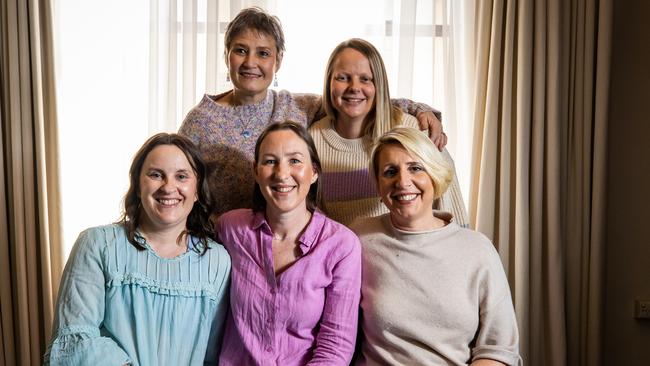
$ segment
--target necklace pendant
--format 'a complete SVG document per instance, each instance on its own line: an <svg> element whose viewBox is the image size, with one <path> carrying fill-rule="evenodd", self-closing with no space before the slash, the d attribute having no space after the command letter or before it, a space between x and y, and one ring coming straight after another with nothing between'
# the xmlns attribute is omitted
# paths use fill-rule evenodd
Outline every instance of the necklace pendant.
<svg viewBox="0 0 650 366"><path fill-rule="evenodd" d="M245 138L250 138L252 134L251 133L247 128L246 130L242 131L241 136L243 136Z"/></svg>

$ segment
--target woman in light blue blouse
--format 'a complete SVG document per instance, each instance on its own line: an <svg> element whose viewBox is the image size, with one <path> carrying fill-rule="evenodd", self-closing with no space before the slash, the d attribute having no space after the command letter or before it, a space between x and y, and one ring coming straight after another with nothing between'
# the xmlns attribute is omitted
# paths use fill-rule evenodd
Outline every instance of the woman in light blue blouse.
<svg viewBox="0 0 650 366"><path fill-rule="evenodd" d="M212 234L208 218L212 204L206 182L206 168L193 144L181 135L163 133L151 137L136 154L130 169L130 187L125 197L123 217L118 223L89 229L81 233L66 265L57 302L52 341L45 354L45 364L60 365L182 365L217 364L227 306L227 299L230 270L230 258L223 247L209 238Z"/></svg>

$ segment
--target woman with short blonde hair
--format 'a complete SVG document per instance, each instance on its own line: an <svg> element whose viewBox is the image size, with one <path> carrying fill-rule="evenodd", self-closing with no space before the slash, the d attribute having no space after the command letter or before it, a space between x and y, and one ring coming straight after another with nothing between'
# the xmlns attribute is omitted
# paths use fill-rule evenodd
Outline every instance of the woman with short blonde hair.
<svg viewBox="0 0 650 366"><path fill-rule="evenodd" d="M373 178L376 179L378 171L378 161L377 156L383 147L389 144L394 144L401 145L411 156L416 157L421 161L423 166L433 183L435 193L434 198L440 198L447 189L453 178L454 173L453 168L434 144L422 143L422 139L428 137L418 130L412 128L402 127L396 127L380 137L375 144L370 155L370 168Z"/></svg>
<svg viewBox="0 0 650 366"><path fill-rule="evenodd" d="M370 164L381 200L390 212L382 216L356 221L350 227L359 237L362 246L361 327L362 331L361 354L356 365L461 365L488 366L521 365L518 347L518 330L507 279L498 254L490 241L480 233L460 227L452 221L450 213L431 209L434 199L443 194L450 180L450 169L444 158L426 136L411 128L396 127L380 138L372 151Z"/></svg>

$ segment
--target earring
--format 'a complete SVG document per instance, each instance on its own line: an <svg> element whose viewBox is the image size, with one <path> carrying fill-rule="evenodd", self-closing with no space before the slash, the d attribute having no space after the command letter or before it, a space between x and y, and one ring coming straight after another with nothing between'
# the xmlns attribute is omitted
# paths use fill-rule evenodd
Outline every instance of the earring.
<svg viewBox="0 0 650 366"><path fill-rule="evenodd" d="M277 72L274 76L274 80L273 85L274 87L278 87Z"/></svg>
<svg viewBox="0 0 650 366"><path fill-rule="evenodd" d="M226 82L230 82L231 80L229 75L229 71L227 68L226 78Z"/></svg>

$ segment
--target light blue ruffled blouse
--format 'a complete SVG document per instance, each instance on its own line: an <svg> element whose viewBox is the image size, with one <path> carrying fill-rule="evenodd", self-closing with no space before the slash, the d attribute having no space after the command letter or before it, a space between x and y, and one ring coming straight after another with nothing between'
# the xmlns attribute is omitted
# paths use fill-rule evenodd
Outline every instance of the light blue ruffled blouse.
<svg viewBox="0 0 650 366"><path fill-rule="evenodd" d="M45 355L45 364L58 365L186 365L217 364L225 317L228 307L227 298L231 263L229 255L220 244L209 240L209 248L203 256L196 247L173 259L161 258L145 243L146 250L139 251L128 242L123 225L115 224L89 229L81 233L73 249L62 277L53 328L53 339ZM190 242L198 242L191 237Z"/></svg>

